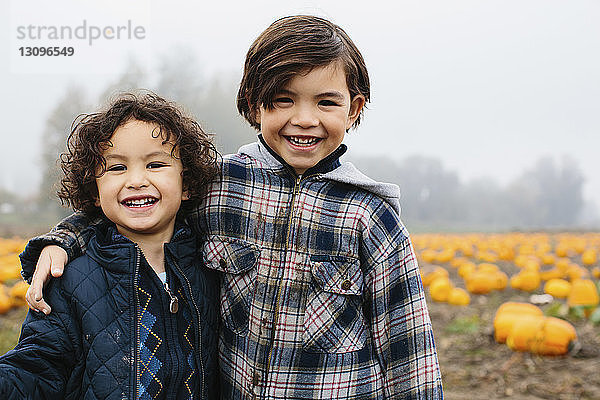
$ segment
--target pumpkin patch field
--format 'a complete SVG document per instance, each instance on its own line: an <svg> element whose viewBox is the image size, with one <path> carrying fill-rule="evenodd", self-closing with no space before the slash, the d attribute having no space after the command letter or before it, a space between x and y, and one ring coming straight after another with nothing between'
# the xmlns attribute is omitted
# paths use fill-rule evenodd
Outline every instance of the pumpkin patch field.
<svg viewBox="0 0 600 400"><path fill-rule="evenodd" d="M412 241L418 260L434 331L446 398L451 400L472 399L510 399L523 400L546 399L600 399L600 310L599 303L600 257L600 233L582 233L431 234L413 234ZM20 280L18 254L25 246L25 239L0 239L0 355L12 348L18 339L21 323L27 311L23 298L28 286Z"/></svg>
<svg viewBox="0 0 600 400"><path fill-rule="evenodd" d="M433 326L446 395L446 399L600 399L600 310L599 304L600 252L600 233L507 233L498 234L414 234L412 239L419 264Z"/></svg>

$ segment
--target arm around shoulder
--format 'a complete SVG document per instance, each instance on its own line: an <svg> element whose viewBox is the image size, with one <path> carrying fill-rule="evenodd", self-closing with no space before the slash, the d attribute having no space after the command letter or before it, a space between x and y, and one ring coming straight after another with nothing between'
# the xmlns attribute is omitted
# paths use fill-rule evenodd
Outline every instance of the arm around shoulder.
<svg viewBox="0 0 600 400"><path fill-rule="evenodd" d="M19 255L22 267L21 274L26 281L30 282L34 272L40 255L45 246L56 245L67 251L68 260L73 260L85 252L86 244L92 233L90 227L101 222L100 218L92 220L82 213L78 212L65 218L49 232L31 239L26 246L23 252Z"/></svg>

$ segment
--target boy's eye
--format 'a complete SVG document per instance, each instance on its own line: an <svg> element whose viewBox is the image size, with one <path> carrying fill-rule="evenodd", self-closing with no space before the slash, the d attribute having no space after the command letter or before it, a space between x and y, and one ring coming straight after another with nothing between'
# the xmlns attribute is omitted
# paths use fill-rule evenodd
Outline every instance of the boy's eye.
<svg viewBox="0 0 600 400"><path fill-rule="evenodd" d="M275 98L274 103L281 104L289 104L293 103L293 100L291 98L287 97L277 97L279 98Z"/></svg>
<svg viewBox="0 0 600 400"><path fill-rule="evenodd" d="M122 171L126 170L126 167L124 165L118 164L116 165L112 165L107 167L106 170L108 171L115 172Z"/></svg>
<svg viewBox="0 0 600 400"><path fill-rule="evenodd" d="M323 106L338 106L338 103L332 100L326 100L328 99L319 101L319 104Z"/></svg>
<svg viewBox="0 0 600 400"><path fill-rule="evenodd" d="M162 162L152 162L147 165L147 168L152 169L153 169L164 167L168 165Z"/></svg>

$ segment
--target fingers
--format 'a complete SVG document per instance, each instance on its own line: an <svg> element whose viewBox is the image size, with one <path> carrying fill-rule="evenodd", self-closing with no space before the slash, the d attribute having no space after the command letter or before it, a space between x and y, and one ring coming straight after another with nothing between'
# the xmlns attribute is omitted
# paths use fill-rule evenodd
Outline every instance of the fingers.
<svg viewBox="0 0 600 400"><path fill-rule="evenodd" d="M47 304L43 298L43 290L44 284L52 277L58 277L62 276L68 256L65 250L58 246L50 245L43 248L38 260L31 284L26 294L26 300L29 307L36 312L43 311L47 316L51 311L51 307Z"/></svg>
<svg viewBox="0 0 600 400"><path fill-rule="evenodd" d="M42 297L41 292L42 294L42 288L36 289L32 287L34 286L30 286L27 292L26 296L26 300L28 305L33 311L40 312L40 311L47 315L51 312L51 307L45 301Z"/></svg>
<svg viewBox="0 0 600 400"><path fill-rule="evenodd" d="M31 284L26 294L26 301L28 305L32 310L37 312L41 311L48 315L52 308L43 300L43 286L49 277L52 263L52 258L55 257L58 261L60 258L60 253L54 251L54 257L52 248L58 246L46 246L40 254L32 279Z"/></svg>
<svg viewBox="0 0 600 400"><path fill-rule="evenodd" d="M31 284L27 291L25 298L28 305L32 310L37 312L41 311L46 315L50 313L51 307L44 301L43 296L43 289L44 281L39 274L45 274L39 271L44 268L44 264L40 265L41 257L36 268L36 270L33 276ZM48 272L46 270L46 275Z"/></svg>

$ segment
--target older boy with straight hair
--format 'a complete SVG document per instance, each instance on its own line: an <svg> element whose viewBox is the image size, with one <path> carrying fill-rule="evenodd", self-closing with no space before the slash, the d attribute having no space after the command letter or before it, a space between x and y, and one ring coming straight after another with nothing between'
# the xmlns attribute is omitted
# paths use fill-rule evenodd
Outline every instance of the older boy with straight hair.
<svg viewBox="0 0 600 400"><path fill-rule="evenodd" d="M357 48L340 26L315 16L293 16L277 20L256 39L249 50L238 95L238 110L259 133L259 141L242 147L237 154L224 157L221 178L211 186L202 204L190 215L206 238L202 253L206 265L222 273L221 296L222 331L219 345L224 399L438 399L443 398L440 373L431 326L415 255L407 232L399 218L399 191L396 185L378 183L362 175L351 163L340 163L339 158L347 149L342 143L346 131L359 124L364 105L369 100L370 88L366 66ZM72 235L49 237L71 251L79 251ZM29 246L26 254L45 239L41 238ZM49 266L45 262L41 274L48 275Z"/></svg>

